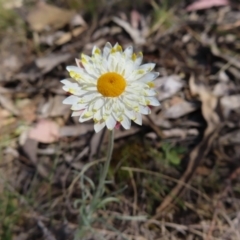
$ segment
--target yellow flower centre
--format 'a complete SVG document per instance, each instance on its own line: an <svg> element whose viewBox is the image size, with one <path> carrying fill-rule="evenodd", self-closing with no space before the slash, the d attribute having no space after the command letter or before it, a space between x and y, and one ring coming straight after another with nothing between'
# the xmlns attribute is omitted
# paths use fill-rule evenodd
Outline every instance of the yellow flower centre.
<svg viewBox="0 0 240 240"><path fill-rule="evenodd" d="M97 88L99 93L100 93L105 97L117 97L121 95L125 89L126 85L126 81L120 74L113 72L108 72L99 77L97 84Z"/></svg>

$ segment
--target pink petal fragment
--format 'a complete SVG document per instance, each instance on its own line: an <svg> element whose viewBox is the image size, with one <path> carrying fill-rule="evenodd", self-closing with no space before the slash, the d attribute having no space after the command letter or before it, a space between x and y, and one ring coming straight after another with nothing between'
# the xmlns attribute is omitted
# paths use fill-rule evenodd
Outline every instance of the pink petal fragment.
<svg viewBox="0 0 240 240"><path fill-rule="evenodd" d="M59 127L54 121L48 120L40 120L34 127L30 129L28 136L30 138L42 143L51 143L57 141L59 137Z"/></svg>
<svg viewBox="0 0 240 240"><path fill-rule="evenodd" d="M119 122L117 122L115 126L115 129L119 130L121 126L121 123Z"/></svg>

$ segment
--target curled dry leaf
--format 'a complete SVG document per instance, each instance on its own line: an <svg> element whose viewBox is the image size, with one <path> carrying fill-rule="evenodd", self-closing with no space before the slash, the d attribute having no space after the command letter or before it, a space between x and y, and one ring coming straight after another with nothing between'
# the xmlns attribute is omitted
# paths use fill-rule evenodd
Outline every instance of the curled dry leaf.
<svg viewBox="0 0 240 240"><path fill-rule="evenodd" d="M42 143L51 143L57 141L59 137L59 127L54 121L48 120L40 120L34 127L29 130L28 137Z"/></svg>

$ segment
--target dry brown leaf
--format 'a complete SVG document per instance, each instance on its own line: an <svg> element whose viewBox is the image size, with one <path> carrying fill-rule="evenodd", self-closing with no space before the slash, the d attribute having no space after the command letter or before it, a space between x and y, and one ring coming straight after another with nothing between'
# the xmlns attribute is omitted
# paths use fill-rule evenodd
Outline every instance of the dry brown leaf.
<svg viewBox="0 0 240 240"><path fill-rule="evenodd" d="M6 1L1 1L1 3L4 9L13 9L22 7L23 3L23 0L10 0Z"/></svg>
<svg viewBox="0 0 240 240"><path fill-rule="evenodd" d="M216 128L220 123L220 117L215 111L216 107L218 103L218 99L207 87L202 84L196 84L194 77L191 77L189 83L189 88L190 86L191 93L193 96L197 96L198 95L202 103L202 113L204 118L208 124L208 128L211 130Z"/></svg>
<svg viewBox="0 0 240 240"><path fill-rule="evenodd" d="M224 110L228 111L238 109L240 108L240 95L239 94L235 95L225 96L221 98L221 103L224 109Z"/></svg>
<svg viewBox="0 0 240 240"><path fill-rule="evenodd" d="M60 137L68 137L79 136L84 135L90 131L93 131L93 124L87 124L81 123L81 124L73 126L65 126L60 128Z"/></svg>
<svg viewBox="0 0 240 240"><path fill-rule="evenodd" d="M211 173L212 171L213 170L204 166L198 166L196 170L196 174L205 176L209 176Z"/></svg>
<svg viewBox="0 0 240 240"><path fill-rule="evenodd" d="M69 23L75 14L75 12L73 11L68 10L59 8L55 6L48 4L42 1L40 1L28 15L27 17L27 21L30 25L31 29L38 32L51 28L54 29L58 29L64 26Z"/></svg>
<svg viewBox="0 0 240 240"><path fill-rule="evenodd" d="M191 129L187 129L175 128L171 128L173 129L166 130L162 130L163 133L166 138L168 138L179 137L183 139L187 137L186 136L190 135L191 136L197 136L198 134L198 130L193 128Z"/></svg>
<svg viewBox="0 0 240 240"><path fill-rule="evenodd" d="M218 6L222 6L229 5L229 1L227 0L199 0L197 1L196 1L188 6L186 10L189 11L194 11L199 10L206 9Z"/></svg>
<svg viewBox="0 0 240 240"><path fill-rule="evenodd" d="M57 95L55 97L51 99L51 105L49 106L49 110L47 114L47 115L51 117L64 116L69 116L70 110L69 106L62 104L63 100L67 97L63 96Z"/></svg>
<svg viewBox="0 0 240 240"><path fill-rule="evenodd" d="M82 33L86 30L86 27L80 26L82 27L78 27L72 30L72 32L68 32L62 35L61 36L60 38L55 41L55 44L58 45L62 45L68 42L74 37L76 37Z"/></svg>
<svg viewBox="0 0 240 240"><path fill-rule="evenodd" d="M130 35L133 40L135 44L139 44L140 45L145 43L146 41L144 37L142 35L141 37L140 31L134 28L127 22L117 17L113 17L113 21L120 26Z"/></svg>
<svg viewBox="0 0 240 240"><path fill-rule="evenodd" d="M21 113L21 118L25 120L28 123L32 123L35 119L36 121L36 106L35 102L34 102L30 99L25 98L18 101L17 106Z"/></svg>
<svg viewBox="0 0 240 240"><path fill-rule="evenodd" d="M3 119L7 118L11 116L11 114L8 110L0 108L0 122L4 120Z"/></svg>
<svg viewBox="0 0 240 240"><path fill-rule="evenodd" d="M50 120L40 120L34 127L29 130L28 137L31 139L33 139L39 142L46 143L51 143L57 141L59 137L59 127L54 121Z"/></svg>
<svg viewBox="0 0 240 240"><path fill-rule="evenodd" d="M233 146L235 144L240 144L240 130L238 129L236 130L235 130L227 134L220 137L219 142L222 145L229 145Z"/></svg>
<svg viewBox="0 0 240 240"><path fill-rule="evenodd" d="M42 44L46 44L50 46L54 46L56 41L64 35L66 33L63 31L60 30L56 31L48 33L42 34L39 39L39 43Z"/></svg>
<svg viewBox="0 0 240 240"><path fill-rule="evenodd" d="M70 108L66 105L62 104L63 100L67 97L65 97L62 95L56 95L56 96L48 98L49 99L42 99L41 104L39 104L37 112L38 112L38 116L41 118L59 117L63 117L61 118L64 122L68 118L71 112ZM65 125L59 122L58 122L60 126Z"/></svg>
<svg viewBox="0 0 240 240"><path fill-rule="evenodd" d="M170 75L172 76L162 77L155 80L155 84L158 94L158 99L161 101L165 99L169 98L178 92L183 87L183 83L181 79L178 75Z"/></svg>
<svg viewBox="0 0 240 240"><path fill-rule="evenodd" d="M164 109L162 113L164 117L164 118L171 119L176 119L188 114L196 110L197 109L197 105L193 103L188 102L184 100L180 102L169 107L169 108L165 110Z"/></svg>
<svg viewBox="0 0 240 240"><path fill-rule="evenodd" d="M7 57L8 58L3 59L2 66L8 71L16 72L18 70L22 67L23 63L23 62L19 56L12 54Z"/></svg>
<svg viewBox="0 0 240 240"><path fill-rule="evenodd" d="M235 87L234 84L224 82L220 82L218 83L214 86L213 93L216 96L224 96L228 95L231 91L232 89L233 91Z"/></svg>
<svg viewBox="0 0 240 240"><path fill-rule="evenodd" d="M3 95L0 95L0 103L2 106L4 108L12 113L17 116L19 115L19 111L14 104L11 99Z"/></svg>
<svg viewBox="0 0 240 240"><path fill-rule="evenodd" d="M23 3L23 0L10 0L6 1L2 1L1 3L4 9L13 9L22 7Z"/></svg>
<svg viewBox="0 0 240 240"><path fill-rule="evenodd" d="M222 109L223 115L225 118L228 118L230 113L232 112L230 111L239 111L240 107L240 96L238 93L237 95L223 96L220 100L221 105Z"/></svg>
<svg viewBox="0 0 240 240"><path fill-rule="evenodd" d="M70 23L72 27L81 26L87 26L87 24L80 14L75 14L73 18L71 19L71 23Z"/></svg>
<svg viewBox="0 0 240 240"><path fill-rule="evenodd" d="M55 67L59 65L60 63L65 62L71 58L73 56L69 53L56 53L54 54L50 54L47 56L42 57L35 60L36 65L41 69L44 74L50 71Z"/></svg>

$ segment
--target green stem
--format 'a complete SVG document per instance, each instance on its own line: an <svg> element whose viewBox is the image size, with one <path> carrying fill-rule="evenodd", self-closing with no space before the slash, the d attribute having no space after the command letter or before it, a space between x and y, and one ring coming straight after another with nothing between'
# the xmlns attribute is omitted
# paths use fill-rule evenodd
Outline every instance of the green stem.
<svg viewBox="0 0 240 240"><path fill-rule="evenodd" d="M97 209L100 201L105 189L104 188L107 175L109 168L110 163L112 156L113 149L114 143L114 130L110 131L109 132L108 147L106 160L104 164L102 172L100 174L99 179L99 183L97 187L96 191L91 202L88 211L86 208L84 214L86 218L83 219L86 221L83 221L82 225L79 230L75 236L75 240L79 239L83 236L84 236L91 226L93 220L94 220L92 216Z"/></svg>
<svg viewBox="0 0 240 240"><path fill-rule="evenodd" d="M107 152L107 156L106 161L104 164L103 170L101 174L100 172L99 183L96 192L93 197L92 202L91 206L90 204L90 209L93 210L97 206L95 206L99 199L103 194L104 192L104 188L105 182L109 168L110 163L112 156L113 149L114 143L114 130L112 130L110 131L109 132L108 147Z"/></svg>

